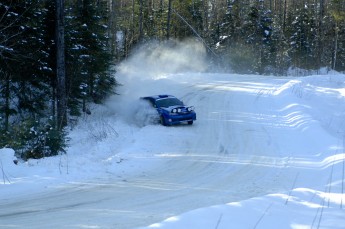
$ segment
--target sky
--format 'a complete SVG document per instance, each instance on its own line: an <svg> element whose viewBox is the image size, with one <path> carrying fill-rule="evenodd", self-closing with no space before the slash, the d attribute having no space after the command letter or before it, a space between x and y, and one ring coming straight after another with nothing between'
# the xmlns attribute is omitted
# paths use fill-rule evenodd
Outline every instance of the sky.
<svg viewBox="0 0 345 229"><path fill-rule="evenodd" d="M12 163L16 158L12 149L4 148L0 150L0 228L162 228L197 228L201 229L256 228L268 229L285 228L297 229L314 228L345 228L345 197L344 190L345 160L344 147L345 107L345 74L321 70L318 75L277 77L273 76L244 75L206 72L204 50L198 46L180 44L174 47L138 50L138 54L118 66L117 79L122 85L117 91L119 95L113 96L103 105L90 106L92 114L80 118L75 126L69 130L69 146L66 154L38 160L21 161L17 164ZM172 94L183 100L186 105L194 105L198 118L193 125L163 126L151 122L152 109L139 102L139 97L157 94ZM183 51L184 61L177 58Z"/></svg>

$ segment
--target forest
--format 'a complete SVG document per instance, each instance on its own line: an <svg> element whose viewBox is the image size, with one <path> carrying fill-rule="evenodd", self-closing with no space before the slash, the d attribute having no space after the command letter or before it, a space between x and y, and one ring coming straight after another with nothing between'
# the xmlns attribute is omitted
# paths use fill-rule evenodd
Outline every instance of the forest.
<svg viewBox="0 0 345 229"><path fill-rule="evenodd" d="M13 148L18 156L24 160L62 154L68 145L68 131L72 121L90 113L89 104L101 103L109 96L116 93L116 65L130 56L135 47L145 45L149 46L154 42L164 45L174 45L181 40L192 39L203 44L207 53L210 66L215 66L223 71L244 74L253 74L285 76L289 69L317 70L323 68L340 72L345 72L345 0L339 0L53 0L1 0L0 8L0 148L5 147Z"/></svg>

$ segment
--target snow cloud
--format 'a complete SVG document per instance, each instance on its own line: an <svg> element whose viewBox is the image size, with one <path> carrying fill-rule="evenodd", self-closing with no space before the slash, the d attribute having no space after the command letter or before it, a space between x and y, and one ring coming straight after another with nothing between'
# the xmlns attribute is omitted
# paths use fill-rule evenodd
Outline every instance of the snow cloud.
<svg viewBox="0 0 345 229"><path fill-rule="evenodd" d="M137 48L128 60L119 65L118 70L118 74L121 78L124 77L144 79L155 79L164 78L168 75L180 73L193 72L203 72L207 69L206 58L206 50L202 43L201 43L191 39L180 42L172 40L167 42L153 42L141 46Z"/></svg>

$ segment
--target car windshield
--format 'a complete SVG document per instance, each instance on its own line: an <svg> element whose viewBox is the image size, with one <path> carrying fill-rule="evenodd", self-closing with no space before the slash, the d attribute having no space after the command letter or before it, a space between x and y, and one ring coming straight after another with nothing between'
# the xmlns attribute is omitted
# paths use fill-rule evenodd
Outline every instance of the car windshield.
<svg viewBox="0 0 345 229"><path fill-rule="evenodd" d="M176 98L164 98L166 99L162 99L156 100L156 106L159 107L164 107L177 106L181 106L184 104L181 101Z"/></svg>

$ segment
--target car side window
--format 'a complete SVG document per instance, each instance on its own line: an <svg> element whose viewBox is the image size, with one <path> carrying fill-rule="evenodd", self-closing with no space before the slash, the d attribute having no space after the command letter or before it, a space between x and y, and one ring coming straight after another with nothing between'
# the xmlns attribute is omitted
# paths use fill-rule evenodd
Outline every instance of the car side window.
<svg viewBox="0 0 345 229"><path fill-rule="evenodd" d="M156 108L155 102L151 99L146 100L150 103L149 104L155 108Z"/></svg>

